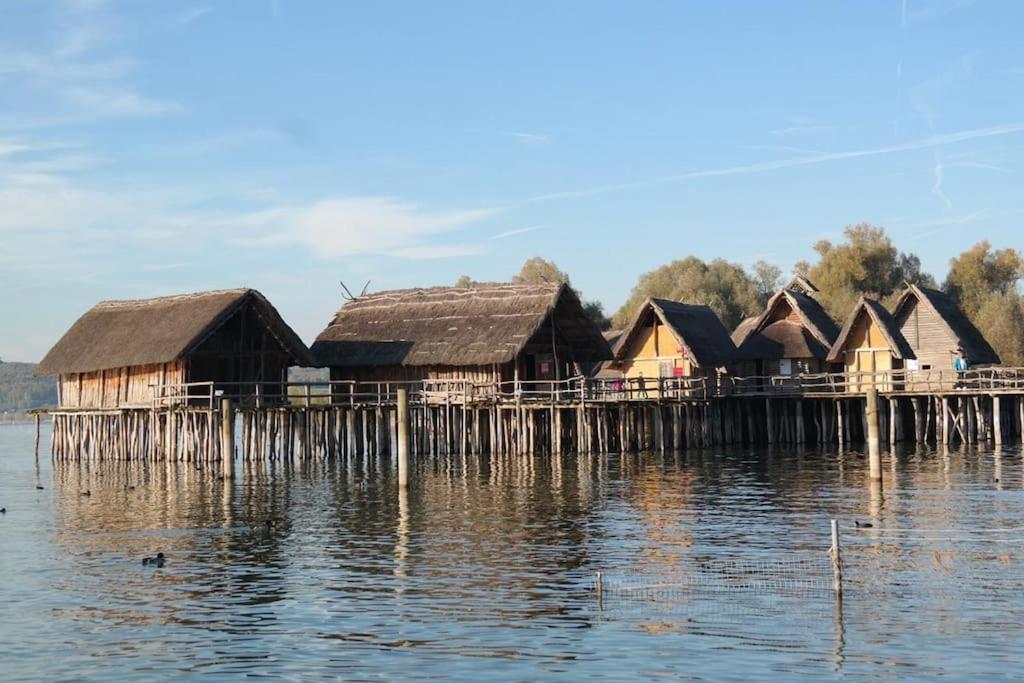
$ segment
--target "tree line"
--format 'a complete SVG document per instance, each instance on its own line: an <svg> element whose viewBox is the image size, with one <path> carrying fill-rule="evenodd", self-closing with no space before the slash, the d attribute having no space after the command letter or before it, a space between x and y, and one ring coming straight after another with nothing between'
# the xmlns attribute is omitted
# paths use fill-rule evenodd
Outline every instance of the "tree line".
<svg viewBox="0 0 1024 683"><path fill-rule="evenodd" d="M817 298L836 323L842 323L861 295L876 299L890 308L908 283L941 290L950 295L995 348L1004 365L1024 366L1024 298L1018 285L1024 274L1024 257L1014 248L996 249L987 241L981 241L950 260L948 275L941 283L923 270L918 255L899 250L883 228L864 223L845 227L841 243L823 240L813 244L816 260L796 263L793 273L805 276L819 288ZM706 262L692 255L669 263L641 275L625 303L609 317L600 302L580 296L588 314L603 330L624 328L648 296L708 305L731 331L745 318L760 313L771 295L785 282L781 268L762 260L748 268L721 258ZM520 283L541 282L571 282L570 277L553 262L538 256L527 260L511 281ZM463 274L456 286L471 286L475 281Z"/></svg>

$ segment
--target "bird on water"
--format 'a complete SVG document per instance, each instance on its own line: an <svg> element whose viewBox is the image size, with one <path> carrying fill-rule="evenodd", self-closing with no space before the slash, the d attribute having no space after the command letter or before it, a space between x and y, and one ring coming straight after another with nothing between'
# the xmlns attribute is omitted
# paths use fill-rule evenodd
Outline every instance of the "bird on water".
<svg viewBox="0 0 1024 683"><path fill-rule="evenodd" d="M158 552L156 556L143 558L142 563L145 566L154 566L159 568L164 566L165 562L165 557L162 552Z"/></svg>

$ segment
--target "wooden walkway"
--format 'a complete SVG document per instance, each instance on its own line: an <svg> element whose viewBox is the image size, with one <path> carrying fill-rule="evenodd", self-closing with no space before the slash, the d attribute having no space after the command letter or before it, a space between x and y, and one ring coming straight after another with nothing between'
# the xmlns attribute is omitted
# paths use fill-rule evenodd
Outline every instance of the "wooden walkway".
<svg viewBox="0 0 1024 683"><path fill-rule="evenodd" d="M320 382L231 385L200 383L155 387L151 402L103 409L48 409L54 423L52 451L56 459L179 460L207 464L223 460L224 433L241 434L236 451L243 460L394 456L398 439L398 392L404 389L408 398L411 454L580 454L647 450L662 451L732 444L841 446L862 443L867 435L865 391L872 386L879 391L881 441L943 444L991 442L998 445L1024 436L1024 368L981 369L961 374L899 372L742 378L617 380L573 378L557 382L526 382L486 385L449 381L390 383Z"/></svg>

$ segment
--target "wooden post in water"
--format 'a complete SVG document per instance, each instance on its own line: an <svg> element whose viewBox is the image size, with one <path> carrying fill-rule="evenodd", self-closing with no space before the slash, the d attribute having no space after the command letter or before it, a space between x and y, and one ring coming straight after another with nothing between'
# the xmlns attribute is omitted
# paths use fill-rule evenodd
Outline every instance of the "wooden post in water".
<svg viewBox="0 0 1024 683"><path fill-rule="evenodd" d="M398 446L397 450L398 464L398 484L400 490L406 490L408 485L409 421L408 389L403 387L397 389Z"/></svg>
<svg viewBox="0 0 1024 683"><path fill-rule="evenodd" d="M1001 414L1000 395L993 395L992 400L993 404L992 413L992 423L994 444L998 446L1002 444L1002 429Z"/></svg>
<svg viewBox="0 0 1024 683"><path fill-rule="evenodd" d="M839 539L837 520L831 519L831 547L829 553L831 558L833 570L833 589L838 599L842 600L842 574L841 553Z"/></svg>
<svg viewBox="0 0 1024 683"><path fill-rule="evenodd" d="M41 417L38 412L34 414L35 420L35 455L37 466L39 459L40 438L41 422Z"/></svg>
<svg viewBox="0 0 1024 683"><path fill-rule="evenodd" d="M234 411L231 399L227 398L221 398L221 454L223 469L223 475L225 479L229 479L233 478L233 468L235 449Z"/></svg>
<svg viewBox="0 0 1024 683"><path fill-rule="evenodd" d="M866 397L867 438L868 446L870 479L874 481L880 481L882 477L879 436L879 425L878 392L876 388L872 387L867 390Z"/></svg>

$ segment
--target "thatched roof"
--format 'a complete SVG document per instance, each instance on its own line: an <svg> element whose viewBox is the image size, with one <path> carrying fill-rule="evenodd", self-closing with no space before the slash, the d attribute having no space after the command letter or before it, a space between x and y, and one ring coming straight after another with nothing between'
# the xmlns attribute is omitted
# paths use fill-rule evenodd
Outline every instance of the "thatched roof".
<svg viewBox="0 0 1024 683"><path fill-rule="evenodd" d="M812 295L820 291L810 280L803 275L797 274L788 282L784 289L795 291L808 295Z"/></svg>
<svg viewBox="0 0 1024 683"><path fill-rule="evenodd" d="M706 305L685 304L664 299L649 298L639 310L618 340L615 349L615 360L623 360L631 344L652 315L657 316L670 331L681 347L685 349L689 358L699 367L720 367L735 360L738 352L727 331L716 314Z"/></svg>
<svg viewBox="0 0 1024 683"><path fill-rule="evenodd" d="M462 366L500 364L513 360L552 314L556 328L572 349L575 360L583 362L611 359L611 350L595 324L587 317L572 287L560 283L518 284L479 283L469 287L444 287L387 291L360 297L344 305L311 348L317 365L325 367L420 366L427 365Z"/></svg>
<svg viewBox="0 0 1024 683"><path fill-rule="evenodd" d="M963 349L971 365L990 364L1000 364L1000 358L981 333L957 305L953 299L943 292L910 284L898 300L893 312L893 317L899 319L904 309L913 299L934 311L945 326L949 333Z"/></svg>
<svg viewBox="0 0 1024 683"><path fill-rule="evenodd" d="M877 301L861 296L858 302L847 319L828 355L828 362L844 362L844 353L847 341L861 315L868 315L879 329L886 341L894 357L898 359L914 359L915 355L909 344L901 332L898 325L892 315Z"/></svg>
<svg viewBox="0 0 1024 683"><path fill-rule="evenodd" d="M838 328L817 300L801 291L784 288L771 297L761 316L744 319L731 335L741 357L755 359L798 358L825 358L838 334ZM776 309L785 302L796 313L801 323L779 324L784 321L772 319Z"/></svg>
<svg viewBox="0 0 1024 683"><path fill-rule="evenodd" d="M253 289L235 289L179 295L142 300L103 301L85 313L55 345L37 367L36 374L45 375L89 372L142 365L167 363L185 358L243 306L252 303L269 330L297 365L309 365L312 359L306 346L263 295Z"/></svg>

